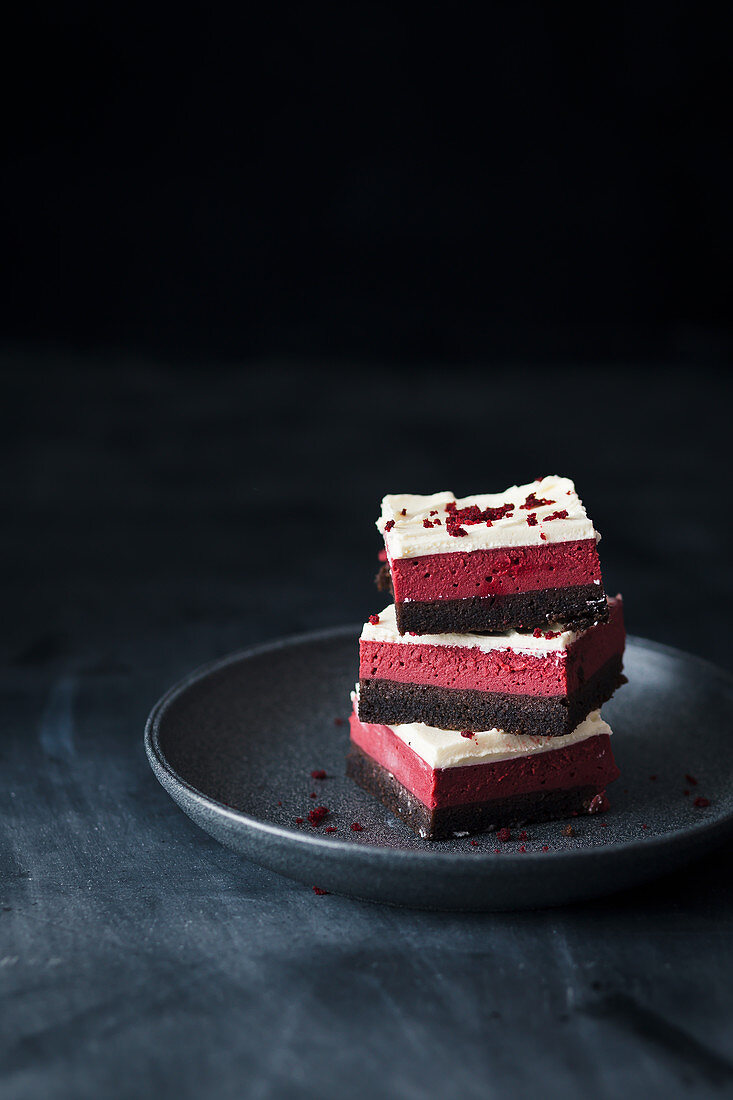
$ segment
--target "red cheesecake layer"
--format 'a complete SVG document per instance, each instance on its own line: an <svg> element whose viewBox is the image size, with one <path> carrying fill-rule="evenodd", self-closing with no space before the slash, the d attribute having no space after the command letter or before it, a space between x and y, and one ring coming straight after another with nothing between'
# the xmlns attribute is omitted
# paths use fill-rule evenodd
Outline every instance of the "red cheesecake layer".
<svg viewBox="0 0 733 1100"><path fill-rule="evenodd" d="M391 578L396 602L448 599L510 595L547 588L558 588L589 585L602 580L595 538L581 541L551 542L537 546L522 546L464 552L459 551L411 558L398 558L390 561Z"/></svg>
<svg viewBox="0 0 733 1100"><path fill-rule="evenodd" d="M428 808L388 771L353 744L347 759L347 775L399 817L422 838L434 840L465 836L471 833L540 821L555 820L605 812L609 807L605 794L592 787L575 787L567 789L541 790L511 797L444 807Z"/></svg>
<svg viewBox="0 0 733 1100"><path fill-rule="evenodd" d="M619 774L612 753L608 734L594 736L557 750L552 749L501 761L433 769L387 726L363 723L353 713L350 720L352 742L428 808L434 809L511 799L530 794L581 788L601 793Z"/></svg>
<svg viewBox="0 0 733 1100"><path fill-rule="evenodd" d="M609 601L609 622L594 625L581 634L567 649L535 654L506 647L487 650L474 646L456 646L401 642L360 641L359 680L380 679L406 683L420 683L443 688L544 696L567 695L576 690L614 657L623 653L625 641L622 600L616 598Z"/></svg>
<svg viewBox="0 0 733 1100"><path fill-rule="evenodd" d="M567 654L547 654L538 656L506 650L483 651L476 648L361 641L360 646L360 680L381 679L405 683L419 683L453 689L464 689L532 694L563 694L566 687Z"/></svg>

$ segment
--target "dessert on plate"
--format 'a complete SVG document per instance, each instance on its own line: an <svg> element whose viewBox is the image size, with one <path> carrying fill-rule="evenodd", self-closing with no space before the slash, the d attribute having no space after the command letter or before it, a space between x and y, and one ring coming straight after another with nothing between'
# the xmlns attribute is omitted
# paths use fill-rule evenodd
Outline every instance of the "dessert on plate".
<svg viewBox="0 0 733 1100"><path fill-rule="evenodd" d="M604 704L623 682L622 665L625 637L621 596L609 600L609 620L572 630L559 623L529 631L509 631L499 634L470 634L400 635L397 629L394 604L369 619L360 636L359 697L358 717L364 722L390 725L417 722L448 730L500 728L507 733L554 737L571 733L589 713Z"/></svg>
<svg viewBox="0 0 733 1100"><path fill-rule="evenodd" d="M508 734L495 728L465 735L416 723L389 726L362 722L354 710L350 719L351 745L346 774L375 796L424 838L439 839L489 828L503 828L522 823L603 811L607 806L605 787L619 776L610 745L611 729L595 710L571 733L556 737L532 737Z"/></svg>
<svg viewBox="0 0 733 1100"><path fill-rule="evenodd" d="M598 710L624 681L622 663L625 640L622 598L606 599L597 549L598 536L570 479L553 476L501 492L457 499L452 493L387 495L377 526L385 538L381 587L391 590L395 602L368 620L360 637L359 681L353 694L347 774L425 838L438 839L527 822L604 812L609 806L605 788L619 776L610 745L611 730Z"/></svg>
<svg viewBox="0 0 733 1100"><path fill-rule="evenodd" d="M383 535L387 560L380 573L379 585L394 594L397 627L400 633L457 633L541 628L551 623L580 624L601 620L607 613L597 546L598 536L570 479L552 476L496 494L486 494L457 499L451 491L427 495L398 494L385 496L377 526Z"/></svg>

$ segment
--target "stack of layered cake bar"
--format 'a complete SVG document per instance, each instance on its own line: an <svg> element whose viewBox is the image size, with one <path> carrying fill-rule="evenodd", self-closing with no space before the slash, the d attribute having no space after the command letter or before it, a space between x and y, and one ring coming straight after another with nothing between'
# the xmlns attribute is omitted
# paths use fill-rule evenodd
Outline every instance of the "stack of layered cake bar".
<svg viewBox="0 0 733 1100"><path fill-rule="evenodd" d="M348 775L377 797L423 837L437 839L526 822L569 817L607 809L606 786L619 775L610 746L610 731L599 710L623 681L622 665L625 637L621 597L606 599L597 550L598 537L571 480L553 476L497 494L456 499L452 493L386 496L378 526L385 539L385 564L377 581L391 592L395 602L370 618L361 635L359 681L354 693Z"/></svg>

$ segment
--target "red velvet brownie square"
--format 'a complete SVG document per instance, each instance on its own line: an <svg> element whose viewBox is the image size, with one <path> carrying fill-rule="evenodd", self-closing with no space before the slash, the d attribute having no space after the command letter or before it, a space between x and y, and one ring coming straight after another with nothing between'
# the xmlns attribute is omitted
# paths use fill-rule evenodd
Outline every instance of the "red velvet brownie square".
<svg viewBox="0 0 733 1100"><path fill-rule="evenodd" d="M508 733L542 736L565 736L610 698L623 681L622 666L625 636L621 596L609 600L609 621L574 630L558 625L523 633L483 634L400 635L397 629L394 604L365 624L360 640L359 717L363 722L389 725L417 722L447 730L501 729Z"/></svg>
<svg viewBox="0 0 733 1100"><path fill-rule="evenodd" d="M482 495L458 499L449 491L427 496L405 494L385 496L377 526L384 536L389 586L394 595L399 633L462 633L542 628L552 623L583 624L603 619L608 614L596 544L598 537L571 480L550 475L529 485L514 486L497 495Z"/></svg>
<svg viewBox="0 0 733 1100"><path fill-rule="evenodd" d="M610 729L595 710L571 734L556 738L535 738L513 735L497 730L477 732L467 738L458 732L437 729L418 723L391 726L361 722L355 710L350 719L351 748L346 772L424 838L437 839L520 823L567 817L606 810L605 787L619 776L610 745Z"/></svg>

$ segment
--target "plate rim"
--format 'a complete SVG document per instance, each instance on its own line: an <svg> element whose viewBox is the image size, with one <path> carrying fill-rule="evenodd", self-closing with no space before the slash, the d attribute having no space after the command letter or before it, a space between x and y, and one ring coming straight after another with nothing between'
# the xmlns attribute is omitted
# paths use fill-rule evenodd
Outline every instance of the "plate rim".
<svg viewBox="0 0 733 1100"><path fill-rule="evenodd" d="M250 646L199 665L170 687L154 704L145 723L144 746L149 763L157 779L171 797L170 786L181 789L203 809L260 834L298 845L311 851L337 851L358 858L359 853L370 858L389 860L397 859L439 862L447 867L456 865L469 857L473 867L498 866L493 853L482 851L444 851L433 849L393 848L360 840L359 844L314 832L302 832L290 827L269 822L218 801L191 784L173 768L161 747L159 737L161 719L169 706L194 685L236 663L271 652L295 647L307 643L349 636L361 630L363 624L355 623L290 635ZM592 848L572 848L543 852L527 851L521 855L521 866L540 859L545 867L549 858L582 861L603 853L607 859L622 858L635 851L651 852L688 839L698 843L707 834L714 838L733 828L733 809L726 815L648 837L615 842ZM691 662L720 677L725 687L733 693L733 673L709 660L683 650L636 635L627 635L626 641L639 648ZM508 849L503 855L502 866L520 863L519 853Z"/></svg>

